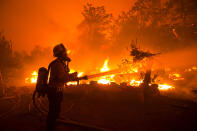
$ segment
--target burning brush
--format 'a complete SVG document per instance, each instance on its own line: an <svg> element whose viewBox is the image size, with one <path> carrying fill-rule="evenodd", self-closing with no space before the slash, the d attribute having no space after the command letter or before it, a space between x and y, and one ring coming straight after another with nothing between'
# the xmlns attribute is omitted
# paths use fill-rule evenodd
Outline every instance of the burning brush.
<svg viewBox="0 0 197 131"><path fill-rule="evenodd" d="M149 58L156 55L161 54L159 53L155 54L148 52L143 51L136 47L136 46L132 41L131 48L130 55L133 56L133 62L137 62L143 60L145 58Z"/></svg>
<svg viewBox="0 0 197 131"><path fill-rule="evenodd" d="M123 59L121 65L118 66L120 67L115 69L111 69L108 65L109 61L108 57L104 62L103 67L100 68L100 72L93 74L89 75L86 77L90 80L81 82L81 83L86 84L88 84L91 82L90 79L96 80L98 84L104 84L109 85L112 83L116 83L121 85L121 83L126 83L127 86L136 87L151 87L151 89L155 89L164 90L172 89L173 87L167 84L164 84L157 80L155 79L159 76L158 75L157 71L153 70L152 71L152 66L153 62L151 58L159 53L156 54L140 50L135 44L131 44L130 56L131 55L132 57L133 55L132 60L127 59ZM35 84L37 80L38 73L35 71L33 73L32 71L32 76L25 79L25 82L28 83ZM81 84L78 82L69 82L68 81L67 86L72 85L76 85ZM177 74L170 77L175 79L180 79ZM78 75L79 79L85 73L81 71ZM70 73L75 72L75 71L71 69ZM160 84L155 84L158 83Z"/></svg>

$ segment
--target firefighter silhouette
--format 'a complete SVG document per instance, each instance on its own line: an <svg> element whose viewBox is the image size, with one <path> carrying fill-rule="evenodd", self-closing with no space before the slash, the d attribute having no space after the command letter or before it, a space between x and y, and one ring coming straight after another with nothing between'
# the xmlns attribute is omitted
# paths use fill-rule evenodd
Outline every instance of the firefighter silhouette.
<svg viewBox="0 0 197 131"><path fill-rule="evenodd" d="M47 118L47 131L54 131L56 126L56 120L59 116L61 108L61 104L63 97L63 90L65 83L69 82L70 81L76 81L80 80L77 77L77 73L75 73L69 74L69 63L71 60L67 55L67 51L63 44L58 44L60 45L56 45L53 50L53 54L56 59L50 63L49 68L49 72L50 74L48 87L47 92L47 94L49 102L49 110ZM82 78L85 79L87 79L87 77Z"/></svg>

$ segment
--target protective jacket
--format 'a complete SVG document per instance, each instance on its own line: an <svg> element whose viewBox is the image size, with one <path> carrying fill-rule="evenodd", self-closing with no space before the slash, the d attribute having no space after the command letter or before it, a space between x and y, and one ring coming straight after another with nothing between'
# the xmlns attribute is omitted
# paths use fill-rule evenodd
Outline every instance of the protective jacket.
<svg viewBox="0 0 197 131"><path fill-rule="evenodd" d="M62 91L63 88L65 83L69 81L70 81L69 70L67 64L60 60L61 59L57 59L53 61L49 66L50 75L49 80L49 90L52 90L58 92L58 91Z"/></svg>

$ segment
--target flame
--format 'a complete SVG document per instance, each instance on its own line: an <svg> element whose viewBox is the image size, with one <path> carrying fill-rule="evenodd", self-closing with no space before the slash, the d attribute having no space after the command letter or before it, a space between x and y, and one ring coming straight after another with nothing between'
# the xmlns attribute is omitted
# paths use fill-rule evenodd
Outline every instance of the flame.
<svg viewBox="0 0 197 131"><path fill-rule="evenodd" d="M173 74L169 74L169 78L173 80L184 80L184 78L182 78L181 74L175 73Z"/></svg>
<svg viewBox="0 0 197 131"><path fill-rule="evenodd" d="M136 73L138 72L138 68L133 68L132 71Z"/></svg>
<svg viewBox="0 0 197 131"><path fill-rule="evenodd" d="M111 70L108 68L108 63L109 59L106 59L103 66L100 70L100 72L103 72Z"/></svg>
<svg viewBox="0 0 197 131"><path fill-rule="evenodd" d="M174 73L176 74L173 74L174 76L179 77L182 75L178 74Z"/></svg>
<svg viewBox="0 0 197 131"><path fill-rule="evenodd" d="M101 77L98 81L98 83L103 84L110 84L111 83L111 79L115 76L113 75L112 75L108 76L109 77L105 76ZM106 59L103 66L100 70L100 72L105 72L110 70L109 66L108 68L108 63L109 59Z"/></svg>
<svg viewBox="0 0 197 131"><path fill-rule="evenodd" d="M83 72L78 72L78 75L76 76L80 77L85 73ZM70 72L68 73L72 73L77 72L73 69L70 69Z"/></svg>
<svg viewBox="0 0 197 131"><path fill-rule="evenodd" d="M67 50L67 54L70 54L71 52L71 50Z"/></svg>
<svg viewBox="0 0 197 131"><path fill-rule="evenodd" d="M77 85L77 82L69 82L67 83L65 84L67 85ZM77 77L81 77L84 73L85 72L79 72L77 76ZM75 72L75 70L71 69L70 72L71 73Z"/></svg>
<svg viewBox="0 0 197 131"><path fill-rule="evenodd" d="M165 91L170 89L174 89L175 87L172 86L167 84L159 84L158 87L159 90L161 90Z"/></svg>
<svg viewBox="0 0 197 131"><path fill-rule="evenodd" d="M186 69L185 68L185 72L189 72L196 71L197 70L197 66L193 66L193 67Z"/></svg>
<svg viewBox="0 0 197 131"><path fill-rule="evenodd" d="M33 71L31 79L31 83L36 83L37 81L38 73L35 71Z"/></svg>
<svg viewBox="0 0 197 131"><path fill-rule="evenodd" d="M192 67L193 70L197 70L197 67L195 66Z"/></svg>
<svg viewBox="0 0 197 131"><path fill-rule="evenodd" d="M110 84L111 83L110 80L109 80L104 77L104 78L99 79L98 82L98 83L103 84Z"/></svg>
<svg viewBox="0 0 197 131"><path fill-rule="evenodd" d="M74 73L76 71L74 69L70 69L69 73Z"/></svg>
<svg viewBox="0 0 197 131"><path fill-rule="evenodd" d="M79 72L77 76L80 77L85 73L83 72Z"/></svg>
<svg viewBox="0 0 197 131"><path fill-rule="evenodd" d="M25 83L29 83L27 84L31 83L29 84L35 84L37 82L38 72L37 71L33 71L31 74L31 77L29 77L25 78Z"/></svg>
<svg viewBox="0 0 197 131"><path fill-rule="evenodd" d="M143 80L138 81L134 79L132 79L130 83L131 86L141 86L139 85L143 83Z"/></svg>
<svg viewBox="0 0 197 131"><path fill-rule="evenodd" d="M97 82L100 84L111 84L111 82L115 82L114 78L116 75L114 74L112 75L104 76L97 79ZM143 79L129 78L128 79L122 80L120 81L122 82L126 82L131 86L138 87L143 83ZM38 72L34 71L33 70L30 77L25 78L25 83L29 83L33 84L37 82L37 80ZM158 84L158 89L161 91L166 91L176 88L168 84L163 81L162 83ZM184 79L181 74L177 73L171 73L170 75L169 73L169 78L173 80L182 80ZM103 66L100 68L100 72L105 72L110 71L110 69L108 65L109 61L109 59L106 59L104 62ZM131 72L128 73L140 73L140 70L137 69L139 69L138 67L140 66L135 67L131 68ZM68 82L67 85L77 85L77 82ZM193 68L189 68L189 70L197 70L197 67L195 66L191 67ZM83 72L79 72L77 76L80 77L85 73ZM73 73L76 71L72 69L71 69L69 73ZM162 84L163 83L165 84Z"/></svg>
<svg viewBox="0 0 197 131"><path fill-rule="evenodd" d="M67 87L69 85L77 85L77 82L70 82L66 83Z"/></svg>

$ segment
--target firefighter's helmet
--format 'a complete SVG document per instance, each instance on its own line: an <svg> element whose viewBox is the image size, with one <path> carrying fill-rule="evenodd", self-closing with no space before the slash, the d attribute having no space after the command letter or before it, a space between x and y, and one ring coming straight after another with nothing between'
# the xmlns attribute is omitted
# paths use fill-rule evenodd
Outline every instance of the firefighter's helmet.
<svg viewBox="0 0 197 131"><path fill-rule="evenodd" d="M53 49L53 53L54 57L56 57L60 58L60 57L64 59L65 61L69 61L70 62L71 61L69 57L67 55L67 51L65 47L61 42L60 44L56 45Z"/></svg>
<svg viewBox="0 0 197 131"><path fill-rule="evenodd" d="M65 51L66 53L66 49L62 43L61 43L57 45L53 48L53 53L54 57L60 57Z"/></svg>

